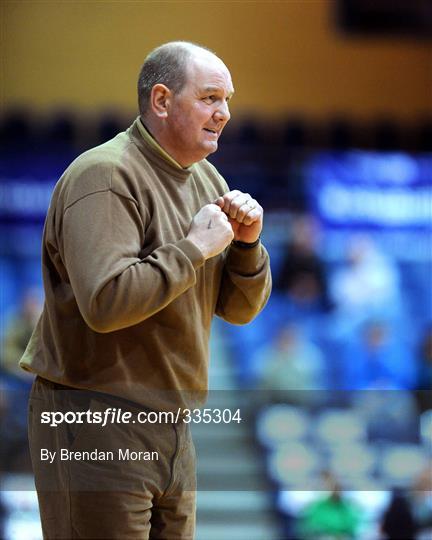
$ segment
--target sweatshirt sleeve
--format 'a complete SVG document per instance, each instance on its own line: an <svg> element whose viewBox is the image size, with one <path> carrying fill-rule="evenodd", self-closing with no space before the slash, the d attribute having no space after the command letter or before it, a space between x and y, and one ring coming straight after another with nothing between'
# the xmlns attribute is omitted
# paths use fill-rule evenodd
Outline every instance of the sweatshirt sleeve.
<svg viewBox="0 0 432 540"><path fill-rule="evenodd" d="M216 314L228 322L235 324L245 324L251 321L264 307L270 295L271 289L271 275L268 252L260 242L257 246L247 249L231 244L227 252L216 309Z"/></svg>
<svg viewBox="0 0 432 540"><path fill-rule="evenodd" d="M63 212L63 256L68 277L80 312L88 326L96 332L107 333L138 324L162 309L196 283L196 268L204 264L203 256L193 243L186 239L159 247L143 258L138 257L145 244L144 227L135 200L106 189L85 196L75 202Z"/></svg>

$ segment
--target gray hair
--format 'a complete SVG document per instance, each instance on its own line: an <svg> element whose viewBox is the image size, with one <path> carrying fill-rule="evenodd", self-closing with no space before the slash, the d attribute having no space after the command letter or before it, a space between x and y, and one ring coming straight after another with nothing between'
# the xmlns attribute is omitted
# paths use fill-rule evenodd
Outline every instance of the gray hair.
<svg viewBox="0 0 432 540"><path fill-rule="evenodd" d="M148 54L143 64L139 74L137 89L138 91L138 104L141 117L147 112L152 88L156 84L160 83L165 85L175 94L179 93L183 88L187 81L187 70L188 62L195 53L205 51L215 54L205 47L190 42L182 41L174 41L162 45L156 48Z"/></svg>

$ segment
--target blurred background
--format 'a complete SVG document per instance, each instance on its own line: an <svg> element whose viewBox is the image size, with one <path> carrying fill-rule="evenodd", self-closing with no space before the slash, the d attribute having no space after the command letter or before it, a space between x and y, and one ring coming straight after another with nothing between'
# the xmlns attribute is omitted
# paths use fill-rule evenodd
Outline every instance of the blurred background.
<svg viewBox="0 0 432 540"><path fill-rule="evenodd" d="M231 186L251 193L265 208L264 242L270 253L275 287L268 305L254 323L238 328L215 320L212 337L211 392L208 406L241 407L242 424L195 426L199 480L197 540L232 540L432 538L432 288L432 3L427 0L208 1L3 1L0 5L1 26L0 207L1 350L0 395L1 539L39 539L41 535L27 446L26 407L31 378L16 367L43 304L40 263L41 233L53 186L71 160L84 150L103 142L128 127L137 114L136 81L143 59L152 48L166 41L181 39L197 42L215 51L230 68L236 91L231 107L232 119L222 136L218 152L210 157Z"/></svg>

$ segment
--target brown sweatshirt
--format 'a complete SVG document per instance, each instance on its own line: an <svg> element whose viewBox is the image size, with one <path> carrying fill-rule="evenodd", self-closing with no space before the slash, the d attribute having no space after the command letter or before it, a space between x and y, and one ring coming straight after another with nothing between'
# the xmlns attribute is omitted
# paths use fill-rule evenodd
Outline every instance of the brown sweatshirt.
<svg viewBox="0 0 432 540"><path fill-rule="evenodd" d="M192 219L202 207L228 191L226 182L206 159L186 169L179 168L143 136L139 118L131 127L108 142L81 155L70 165L56 185L48 212L44 230L42 256L45 303L43 312L19 365L44 378L67 386L103 392L131 400L151 409L171 409L177 405L187 407L202 404L206 396L208 377L208 345L212 316L216 314L233 324L244 324L253 319L264 306L270 293L271 279L268 254L262 245L247 249L232 245L221 254L206 261L197 247L186 238Z"/></svg>

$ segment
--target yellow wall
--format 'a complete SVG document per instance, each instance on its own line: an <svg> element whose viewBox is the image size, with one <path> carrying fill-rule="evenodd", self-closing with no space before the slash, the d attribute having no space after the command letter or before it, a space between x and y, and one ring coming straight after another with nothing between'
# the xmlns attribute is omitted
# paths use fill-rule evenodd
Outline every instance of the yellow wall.
<svg viewBox="0 0 432 540"><path fill-rule="evenodd" d="M2 106L27 105L38 112L61 106L97 111L111 105L127 112L134 110L136 77L145 54L156 45L174 39L185 39L202 43L215 50L232 70L236 93L232 109L274 115L295 111L314 117L343 112L362 119L378 114L388 114L401 119L412 119L432 110L432 49L430 44L413 40L348 38L337 32L333 19L333 3L328 0L305 0L276 2L172 1L50 1L1 1Z"/></svg>

